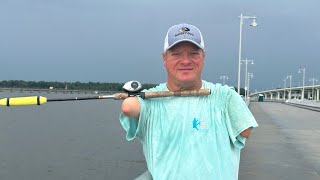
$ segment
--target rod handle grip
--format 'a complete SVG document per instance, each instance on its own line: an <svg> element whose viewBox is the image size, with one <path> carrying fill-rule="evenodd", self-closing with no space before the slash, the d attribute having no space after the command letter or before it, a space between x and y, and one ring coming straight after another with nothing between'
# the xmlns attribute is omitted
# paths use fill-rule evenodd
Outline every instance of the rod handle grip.
<svg viewBox="0 0 320 180"><path fill-rule="evenodd" d="M174 91L169 91L151 92L145 92L145 98L150 98L167 97L175 96L177 97L194 96L203 96L211 94L211 90L209 89L200 89L200 90L182 91L172 92Z"/></svg>
<svg viewBox="0 0 320 180"><path fill-rule="evenodd" d="M117 94L113 94L113 99L116 100L123 100L129 97L128 93L115 93Z"/></svg>

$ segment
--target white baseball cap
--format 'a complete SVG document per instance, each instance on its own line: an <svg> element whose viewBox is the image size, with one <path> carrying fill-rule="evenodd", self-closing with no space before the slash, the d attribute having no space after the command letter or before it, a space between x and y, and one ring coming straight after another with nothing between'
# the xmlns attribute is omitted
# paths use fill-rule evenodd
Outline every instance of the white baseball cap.
<svg viewBox="0 0 320 180"><path fill-rule="evenodd" d="M164 48L164 52L166 51L178 43L187 41L192 43L199 47L199 48L204 49L204 43L202 35L199 29L196 27L192 25L184 23L180 24L178 24L171 27L168 31L165 39Z"/></svg>

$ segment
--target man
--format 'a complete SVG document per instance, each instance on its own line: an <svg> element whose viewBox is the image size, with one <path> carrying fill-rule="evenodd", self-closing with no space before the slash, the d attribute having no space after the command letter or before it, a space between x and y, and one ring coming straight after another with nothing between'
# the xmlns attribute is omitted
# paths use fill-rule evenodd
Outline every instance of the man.
<svg viewBox="0 0 320 180"><path fill-rule="evenodd" d="M164 51L162 55L164 65L167 71L167 82L150 89L147 91L168 91L195 90L211 88L211 95L198 97L170 97L144 100L136 97L132 97L125 99L122 105L122 113L120 116L120 122L127 133L126 137L129 141L136 137L140 139L143 145L143 149L148 168L154 180L171 180L190 179L194 180L198 179L205 180L209 179L228 180L234 180L238 178L238 174L240 157L240 149L244 147L245 139L250 135L250 129L258 126L254 118L243 100L234 90L229 87L210 83L201 79L201 74L203 69L205 56L203 39L200 31L197 27L187 24L179 24L171 27L168 31L165 40Z"/></svg>

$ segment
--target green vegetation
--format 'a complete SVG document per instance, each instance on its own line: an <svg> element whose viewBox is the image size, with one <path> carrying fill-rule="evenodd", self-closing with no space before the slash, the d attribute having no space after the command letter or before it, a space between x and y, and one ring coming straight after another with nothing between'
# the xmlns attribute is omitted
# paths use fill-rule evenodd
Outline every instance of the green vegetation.
<svg viewBox="0 0 320 180"><path fill-rule="evenodd" d="M83 90L102 91L122 91L122 87L125 83L111 83L91 82L86 83L82 82L53 82L37 81L39 82L33 81L12 80L8 80L10 81L0 81L0 88L23 88L44 89L50 89L48 88L52 87L55 89L64 89L67 87L68 90ZM156 86L156 84L143 84L143 89L147 89Z"/></svg>
<svg viewBox="0 0 320 180"><path fill-rule="evenodd" d="M122 91L122 87L125 83L112 83L90 82L86 82L88 83L80 82L59 82L33 81L11 80L7 81L0 81L0 88L23 88L44 89L50 89L48 88L52 87L55 89L64 89L67 87L68 90L81 90L100 91ZM148 89L157 85L158 84L143 84L143 89ZM240 90L240 94L244 96L244 90L242 87ZM237 91L237 87L234 87L236 92Z"/></svg>

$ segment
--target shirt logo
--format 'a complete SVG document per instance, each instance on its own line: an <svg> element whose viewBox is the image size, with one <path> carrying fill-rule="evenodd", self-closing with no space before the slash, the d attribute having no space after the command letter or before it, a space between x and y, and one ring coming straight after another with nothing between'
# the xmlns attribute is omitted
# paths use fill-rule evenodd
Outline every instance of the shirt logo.
<svg viewBox="0 0 320 180"><path fill-rule="evenodd" d="M206 120L204 119L200 119L196 117L195 116L192 122L192 128L200 132L201 131L209 130L208 129L208 124Z"/></svg>
<svg viewBox="0 0 320 180"><path fill-rule="evenodd" d="M199 130L198 125L199 127L200 123L199 119L195 118L193 120L193 128L196 128L194 129Z"/></svg>

